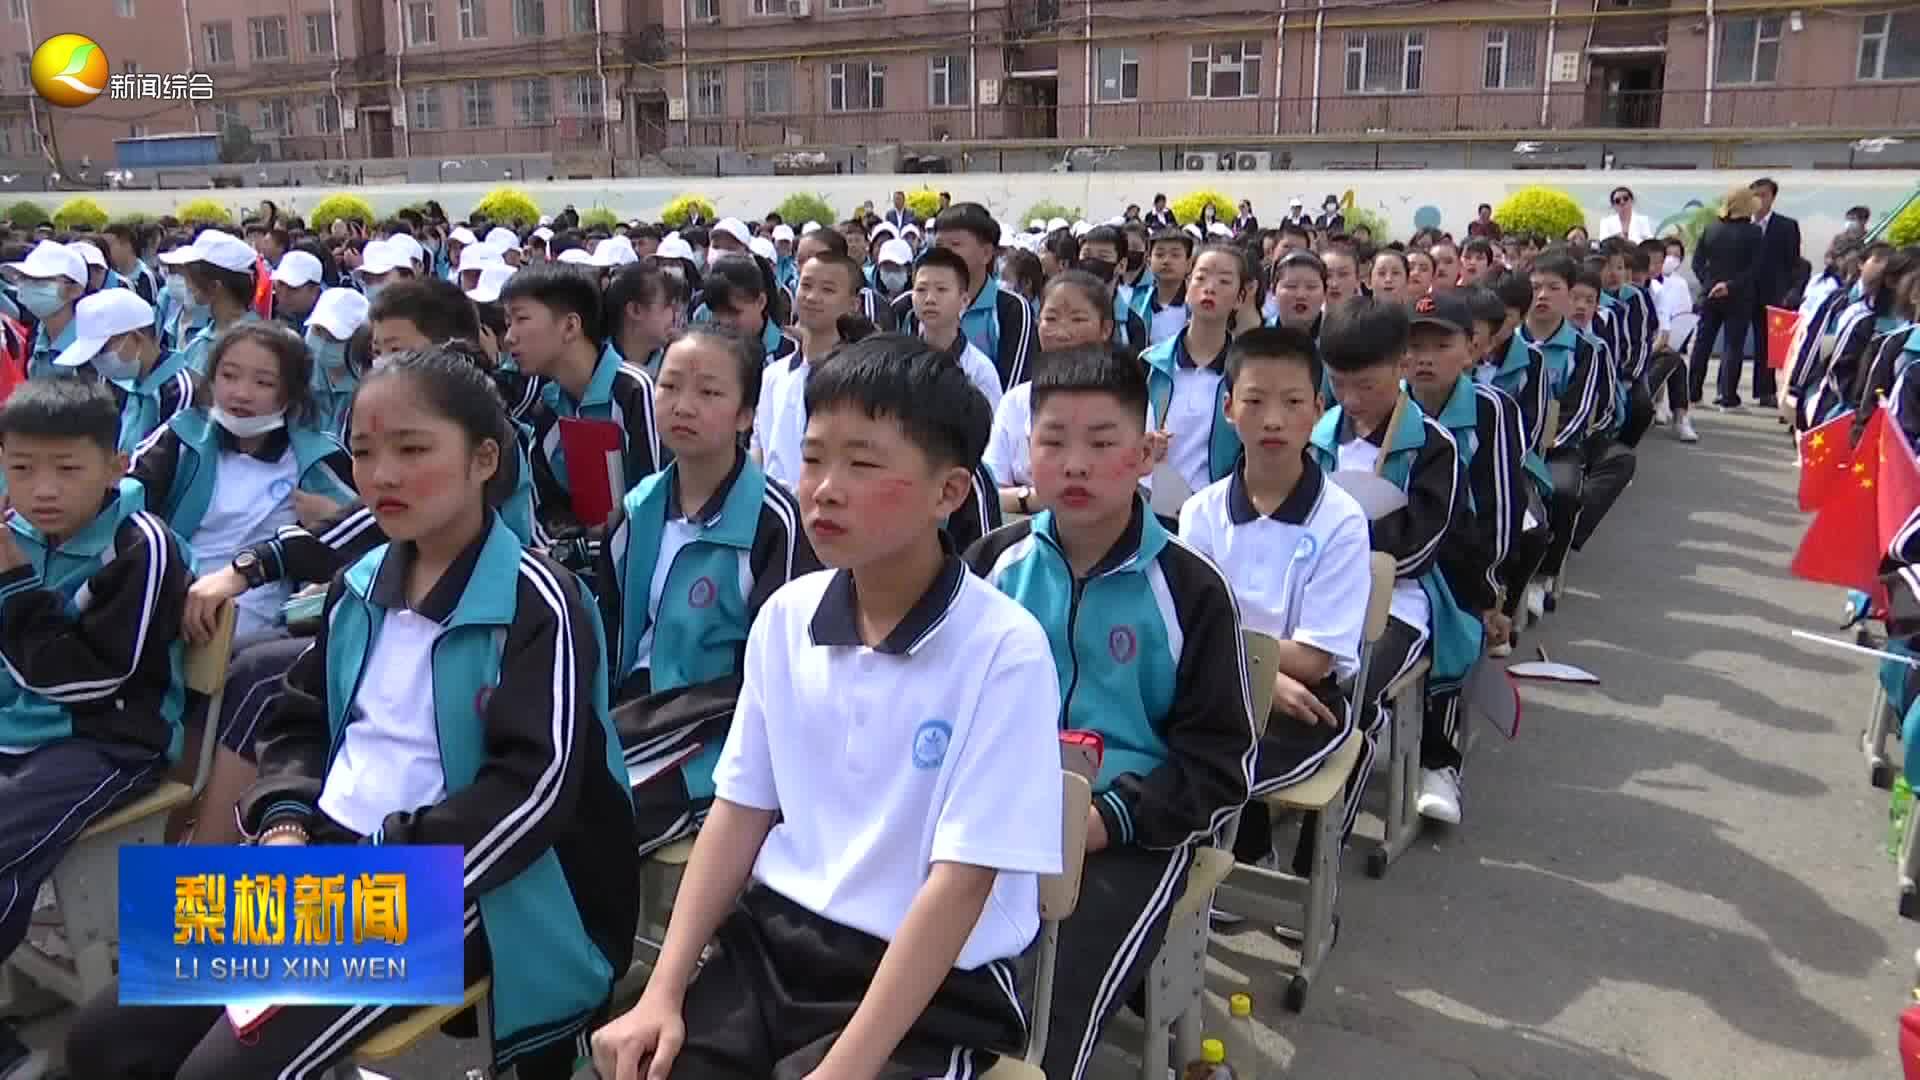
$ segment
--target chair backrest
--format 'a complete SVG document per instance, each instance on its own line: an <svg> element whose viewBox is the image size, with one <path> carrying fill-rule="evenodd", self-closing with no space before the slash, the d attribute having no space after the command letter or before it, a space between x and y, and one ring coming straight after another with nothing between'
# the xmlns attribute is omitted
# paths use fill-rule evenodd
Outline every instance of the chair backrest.
<svg viewBox="0 0 1920 1080"><path fill-rule="evenodd" d="M185 672L187 688L210 697L223 688L227 677L237 618L235 605L230 601L223 604L218 615L215 634L207 643L200 645L188 645L185 656Z"/></svg>
<svg viewBox="0 0 1920 1080"><path fill-rule="evenodd" d="M1063 866L1062 873L1042 876L1040 880L1040 914L1044 922L1059 922L1069 917L1077 905L1081 884L1091 800L1090 786L1085 777L1063 769L1064 796L1062 810Z"/></svg>
<svg viewBox="0 0 1920 1080"><path fill-rule="evenodd" d="M1389 618L1390 603L1396 576L1396 562L1392 556L1383 552L1372 552L1370 559L1370 588L1363 630L1363 643L1370 645L1378 641L1384 632Z"/></svg>
<svg viewBox="0 0 1920 1080"><path fill-rule="evenodd" d="M1271 710L1274 691L1274 676L1278 662L1279 642L1269 635L1253 630L1242 628L1243 645L1250 686L1250 694L1257 737L1263 737Z"/></svg>
<svg viewBox="0 0 1920 1080"><path fill-rule="evenodd" d="M1549 401L1543 429L1543 433L1540 451L1543 455L1547 448L1552 447L1558 435L1560 418L1560 404L1557 399Z"/></svg>

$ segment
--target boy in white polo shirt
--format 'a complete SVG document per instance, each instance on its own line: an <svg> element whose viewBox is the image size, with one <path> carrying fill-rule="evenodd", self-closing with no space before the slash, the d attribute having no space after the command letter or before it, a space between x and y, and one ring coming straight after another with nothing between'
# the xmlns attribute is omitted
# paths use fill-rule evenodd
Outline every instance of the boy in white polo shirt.
<svg viewBox="0 0 1920 1080"><path fill-rule="evenodd" d="M1272 708L1262 741L1252 794L1257 797L1310 777L1351 735L1350 709L1340 686L1356 675L1370 584L1368 523L1359 503L1329 479L1308 451L1311 434L1322 410L1320 361L1314 339L1298 329L1275 328L1249 331L1235 338L1226 355L1227 417L1238 431L1246 452L1232 475L1197 492L1180 510L1180 536L1218 564L1232 584L1245 626L1280 641ZM1269 860L1271 827L1263 803L1249 802L1239 829L1235 856L1250 863ZM1297 871L1310 864L1313 829L1305 829L1295 858Z"/></svg>
<svg viewBox="0 0 1920 1080"><path fill-rule="evenodd" d="M766 474L791 490L797 483L801 466L801 447L807 423L804 394L810 372L840 345L839 319L853 313L864 278L858 265L846 257L830 253L818 255L802 264L795 304L795 332L801 347L783 362L770 362L763 372L759 408L755 415L750 447Z"/></svg>
<svg viewBox="0 0 1920 1080"><path fill-rule="evenodd" d="M1038 875L1060 870L1060 755L1055 714L1032 707L1062 692L1046 633L1022 607L967 571L940 538L940 522L967 499L986 432L985 407L958 369L916 339L881 335L844 348L812 372L806 391L807 424L798 494L806 535L829 570L798 577L767 600L748 637L740 701L715 773L716 798L686 870L660 959L638 1006L593 1036L595 1065L608 1080L800 1080L804 1077L974 1077L991 1065L991 1051L1025 1045L1012 963L1038 933Z"/></svg>

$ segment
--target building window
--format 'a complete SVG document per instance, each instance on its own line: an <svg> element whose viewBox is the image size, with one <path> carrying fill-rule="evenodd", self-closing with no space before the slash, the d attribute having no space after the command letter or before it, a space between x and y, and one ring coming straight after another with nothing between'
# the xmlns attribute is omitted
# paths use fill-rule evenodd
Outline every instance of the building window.
<svg viewBox="0 0 1920 1080"><path fill-rule="evenodd" d="M880 110L885 108L885 65L872 62L854 62L828 64L828 112L838 112Z"/></svg>
<svg viewBox="0 0 1920 1080"><path fill-rule="evenodd" d="M567 106L572 114L583 117L600 118L605 111L603 89L599 77L591 73L580 73L572 76L567 85Z"/></svg>
<svg viewBox="0 0 1920 1080"><path fill-rule="evenodd" d="M487 37L486 8L486 0L456 0L459 37L464 40L480 39Z"/></svg>
<svg viewBox="0 0 1920 1080"><path fill-rule="evenodd" d="M437 37L437 21L436 4L429 0L425 2L411 2L406 5L404 25L406 44L410 47L433 45Z"/></svg>
<svg viewBox="0 0 1920 1080"><path fill-rule="evenodd" d="M933 55L929 61L929 103L931 107L965 107L971 102L971 70L968 54Z"/></svg>
<svg viewBox="0 0 1920 1080"><path fill-rule="evenodd" d="M135 0L115 0L114 7L116 15L123 18L131 18L135 16Z"/></svg>
<svg viewBox="0 0 1920 1080"><path fill-rule="evenodd" d="M287 100L282 98L271 98L262 101L260 107L261 127L268 135L287 136L293 135L292 112Z"/></svg>
<svg viewBox="0 0 1920 1080"><path fill-rule="evenodd" d="M10 122L0 123L0 156L11 157L14 152L13 138L14 134L14 124Z"/></svg>
<svg viewBox="0 0 1920 1080"><path fill-rule="evenodd" d="M32 89L31 59L31 53L21 52L16 54L16 64L20 87L28 90Z"/></svg>
<svg viewBox="0 0 1920 1080"><path fill-rule="evenodd" d="M748 65L747 75L748 111L750 115L776 115L791 112L792 63L786 62L756 62Z"/></svg>
<svg viewBox="0 0 1920 1080"><path fill-rule="evenodd" d="M1139 92L1140 64L1138 50L1130 47L1100 47L1097 54L1098 101L1105 103L1137 101Z"/></svg>
<svg viewBox="0 0 1920 1080"><path fill-rule="evenodd" d="M334 46L334 28L331 15L324 13L312 13L304 16L304 28L307 53L311 56L323 56L332 54Z"/></svg>
<svg viewBox="0 0 1920 1080"><path fill-rule="evenodd" d="M408 118L409 126L415 129L428 130L437 129L442 126L442 117L440 95L438 87L416 87L408 92Z"/></svg>
<svg viewBox="0 0 1920 1080"><path fill-rule="evenodd" d="M1488 89L1525 89L1535 87L1537 82L1538 35L1535 29L1491 29L1487 31L1483 86Z"/></svg>
<svg viewBox="0 0 1920 1080"><path fill-rule="evenodd" d="M713 22L718 20L717 0L692 0L690 12L690 19L695 22Z"/></svg>
<svg viewBox="0 0 1920 1080"><path fill-rule="evenodd" d="M1190 50L1190 97L1198 99L1214 99L1255 97L1259 94L1262 47L1261 42L1246 41L1209 45L1192 46Z"/></svg>
<svg viewBox="0 0 1920 1080"><path fill-rule="evenodd" d="M544 0L513 0L513 13L516 37L543 37L546 33L545 4Z"/></svg>
<svg viewBox="0 0 1920 1080"><path fill-rule="evenodd" d="M1909 12L1868 15L1863 22L1859 53L1858 77L1863 80L1904 79L1920 78L1920 12Z"/></svg>
<svg viewBox="0 0 1920 1080"><path fill-rule="evenodd" d="M826 0L826 6L829 11L840 11L863 10L880 7L880 0Z"/></svg>
<svg viewBox="0 0 1920 1080"><path fill-rule="evenodd" d="M9 0L9 16L12 22L25 22L27 17L27 0Z"/></svg>
<svg viewBox="0 0 1920 1080"><path fill-rule="evenodd" d="M787 0L749 0L749 14L755 16L783 16L787 14Z"/></svg>
<svg viewBox="0 0 1920 1080"><path fill-rule="evenodd" d="M513 97L516 123L522 126L540 126L550 123L552 114L550 83L546 77L518 78L513 83Z"/></svg>
<svg viewBox="0 0 1920 1080"><path fill-rule="evenodd" d="M470 128L481 128L495 126L492 84L486 81L471 81L463 83L461 89L463 126Z"/></svg>
<svg viewBox="0 0 1920 1080"><path fill-rule="evenodd" d="M597 0L571 0L572 29L577 33L592 33L598 31Z"/></svg>
<svg viewBox="0 0 1920 1080"><path fill-rule="evenodd" d="M324 135L337 134L340 130L340 107L338 99L330 94L323 94L317 100L314 113L314 126L316 133Z"/></svg>
<svg viewBox="0 0 1920 1080"><path fill-rule="evenodd" d="M288 54L287 19L283 16L254 17L248 20L251 48L250 58L257 61L286 59Z"/></svg>
<svg viewBox="0 0 1920 1080"><path fill-rule="evenodd" d="M1374 31L1351 33L1347 36L1345 54L1345 88L1348 93L1407 93L1421 89L1424 52L1424 31Z"/></svg>
<svg viewBox="0 0 1920 1080"><path fill-rule="evenodd" d="M232 25L230 21L222 20L203 24L203 43L206 62L210 64L229 64L234 62L234 50L232 36Z"/></svg>
<svg viewBox="0 0 1920 1080"><path fill-rule="evenodd" d="M1715 82L1725 85L1770 83L1775 80L1779 58L1782 21L1781 16L1753 16L1723 19L1719 30Z"/></svg>
<svg viewBox="0 0 1920 1080"><path fill-rule="evenodd" d="M708 66L694 69L691 80L692 88L691 115L703 117L716 117L724 115L724 72L720 67Z"/></svg>

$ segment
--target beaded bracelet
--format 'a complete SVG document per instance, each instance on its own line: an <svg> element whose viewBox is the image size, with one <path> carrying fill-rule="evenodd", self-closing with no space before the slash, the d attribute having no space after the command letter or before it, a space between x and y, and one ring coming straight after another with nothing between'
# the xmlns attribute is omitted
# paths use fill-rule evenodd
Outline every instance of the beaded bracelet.
<svg viewBox="0 0 1920 1080"><path fill-rule="evenodd" d="M302 843L310 842L310 836L307 830L303 826L296 823L281 823L268 828L260 834L257 843L263 846L278 835L290 835L297 836Z"/></svg>

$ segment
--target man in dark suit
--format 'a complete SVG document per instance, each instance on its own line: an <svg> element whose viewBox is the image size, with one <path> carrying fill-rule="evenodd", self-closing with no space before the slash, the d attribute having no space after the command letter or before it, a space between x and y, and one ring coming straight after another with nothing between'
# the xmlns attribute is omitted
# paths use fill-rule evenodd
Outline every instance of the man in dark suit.
<svg viewBox="0 0 1920 1080"><path fill-rule="evenodd" d="M1766 361L1766 307L1781 305L1793 287L1800 259L1802 240L1798 222L1789 216L1772 212L1779 186L1770 178L1760 178L1749 187L1759 201L1759 209L1753 220L1762 232L1761 256L1755 275L1755 300L1750 319L1754 357L1753 393L1758 405L1770 409L1777 407L1777 392L1774 371ZM1739 373L1736 369L1725 384L1737 392ZM1748 332L1745 327L1729 327L1729 333Z"/></svg>
<svg viewBox="0 0 1920 1080"><path fill-rule="evenodd" d="M917 218L913 211L907 207L904 192L895 190L892 197L892 208L885 214L885 221L899 229L904 230L906 226L917 223Z"/></svg>

